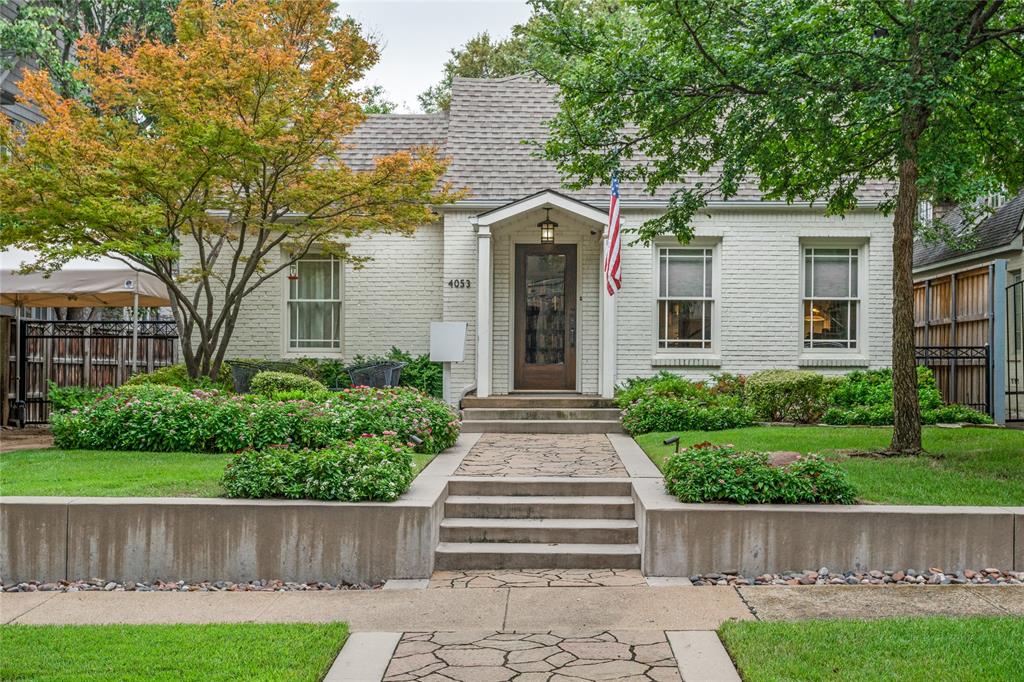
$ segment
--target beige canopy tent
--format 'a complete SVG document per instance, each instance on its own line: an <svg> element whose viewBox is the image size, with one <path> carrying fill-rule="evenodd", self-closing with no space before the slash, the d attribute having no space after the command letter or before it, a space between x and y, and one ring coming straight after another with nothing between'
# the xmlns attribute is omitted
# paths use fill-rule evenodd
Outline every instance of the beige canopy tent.
<svg viewBox="0 0 1024 682"><path fill-rule="evenodd" d="M23 307L132 307L134 320L131 359L133 373L137 365L138 308L166 306L170 303L166 287L153 273L111 257L102 257L92 260L81 258L71 260L58 270L50 273L40 271L21 273L23 266L37 263L38 255L34 252L11 248L0 252L0 305L16 307L16 318L20 323ZM19 343L15 353L20 357L20 336L14 332ZM21 377L17 375L16 382L20 385Z"/></svg>
<svg viewBox="0 0 1024 682"><path fill-rule="evenodd" d="M155 307L169 305L169 299L165 285L151 272L134 267L114 258L102 257L95 260L73 259L53 273L39 272L21 273L22 266L34 264L39 258L34 252L17 249L0 251L0 305L40 307L127 307L132 306Z"/></svg>

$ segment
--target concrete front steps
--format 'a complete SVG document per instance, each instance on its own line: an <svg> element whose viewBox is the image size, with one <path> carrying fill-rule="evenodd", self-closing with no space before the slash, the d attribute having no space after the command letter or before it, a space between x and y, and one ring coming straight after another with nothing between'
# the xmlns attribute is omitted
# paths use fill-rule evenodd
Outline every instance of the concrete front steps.
<svg viewBox="0 0 1024 682"><path fill-rule="evenodd" d="M611 400L593 396L546 394L517 394L482 398L470 396L463 399L463 432L574 434L595 433L618 433L622 431L619 419L620 413Z"/></svg>
<svg viewBox="0 0 1024 682"><path fill-rule="evenodd" d="M447 570L551 568L640 568L638 526L634 516L635 507L629 480L611 479L530 478L501 478L465 477L451 479L435 558L436 569Z"/></svg>

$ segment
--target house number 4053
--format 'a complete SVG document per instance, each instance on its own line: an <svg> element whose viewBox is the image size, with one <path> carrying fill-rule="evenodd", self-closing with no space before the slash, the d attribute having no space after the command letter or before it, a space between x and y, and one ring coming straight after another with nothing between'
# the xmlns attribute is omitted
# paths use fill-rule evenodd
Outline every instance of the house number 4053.
<svg viewBox="0 0 1024 682"><path fill-rule="evenodd" d="M462 288L466 289L471 288L471 280L467 279L450 279L448 282L448 286L451 288Z"/></svg>

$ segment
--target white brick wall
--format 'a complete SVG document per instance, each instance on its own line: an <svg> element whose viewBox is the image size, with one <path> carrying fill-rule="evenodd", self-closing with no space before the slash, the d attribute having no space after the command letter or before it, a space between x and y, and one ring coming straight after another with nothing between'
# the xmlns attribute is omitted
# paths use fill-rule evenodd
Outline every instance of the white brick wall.
<svg viewBox="0 0 1024 682"><path fill-rule="evenodd" d="M698 378L717 372L749 373L763 368L797 368L805 365L802 344L802 315L800 304L801 239L862 239L867 242L862 254L868 268L867 291L862 293L862 337L868 346L853 355L849 365L830 369L815 366L820 371L850 372L858 363L873 367L888 366L891 341L891 221L877 212L858 212L844 218L829 218L809 210L760 209L756 210L712 211L698 218L696 235L720 240L717 259L720 264L720 323L718 347L719 366L664 367L655 365L654 247L626 246L623 253L623 289L617 297L617 381L667 369ZM627 212L623 218L627 226L634 228L654 213ZM697 353L659 351L656 355L686 358L685 362L701 362Z"/></svg>
<svg viewBox="0 0 1024 682"><path fill-rule="evenodd" d="M259 287L244 299L227 357L277 359L282 357L333 356L347 359L359 354L386 353L392 345L415 354L426 353L429 349L429 322L442 319L441 268L444 240L443 225L439 222L419 228L414 236L382 235L351 240L351 253L358 256L371 256L371 260L358 270L346 264L344 277L343 330L343 349L336 353L308 350L289 352L286 346L287 331L285 314L287 273L282 272ZM192 242L183 251L183 267L195 262L197 250ZM222 257L218 270L227 271L227 260Z"/></svg>
<svg viewBox="0 0 1024 682"><path fill-rule="evenodd" d="M623 246L623 289L617 297L617 381L667 368L695 378L722 371L748 373L768 367L791 368L807 366L801 341L802 315L800 304L801 239L855 239L864 243L862 267L867 267L860 334L866 346L836 366L815 370L844 372L860 366L880 367L889 365L891 334L891 221L875 211L860 211L844 218L825 218L818 210L760 208L740 210L716 210L698 219L697 235L717 239L720 279L718 345L714 367L685 353L670 354L684 366L663 367L656 359L671 355L655 351L654 248ZM414 238L383 236L353 241L352 253L374 257L361 271L346 267L344 357L385 351L393 344L417 354L428 350L430 320L468 321L466 361L452 365L451 393L455 397L476 383L477 236L469 219L479 210L447 211L442 222L419 229ZM577 351L583 393L598 391L598 320L601 244L582 222L558 214L558 241L579 242L579 317ZM511 372L511 329L508 303L512 284L511 254L514 241L537 242L534 216L494 226L492 239L494 303L493 392L508 392ZM285 273L246 297L228 356L280 358L284 351L284 292ZM653 213L627 210L623 216L625 226L634 227ZM471 279L471 288L448 288L450 279Z"/></svg>

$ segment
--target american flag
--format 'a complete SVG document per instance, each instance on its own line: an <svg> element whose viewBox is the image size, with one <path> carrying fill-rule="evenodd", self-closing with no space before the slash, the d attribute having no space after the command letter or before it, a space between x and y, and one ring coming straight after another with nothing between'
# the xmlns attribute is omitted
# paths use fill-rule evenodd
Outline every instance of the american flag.
<svg viewBox="0 0 1024 682"><path fill-rule="evenodd" d="M612 178L608 225L608 245L605 255L604 272L608 294L612 297L621 287L621 256L619 194L619 181L616 173Z"/></svg>

